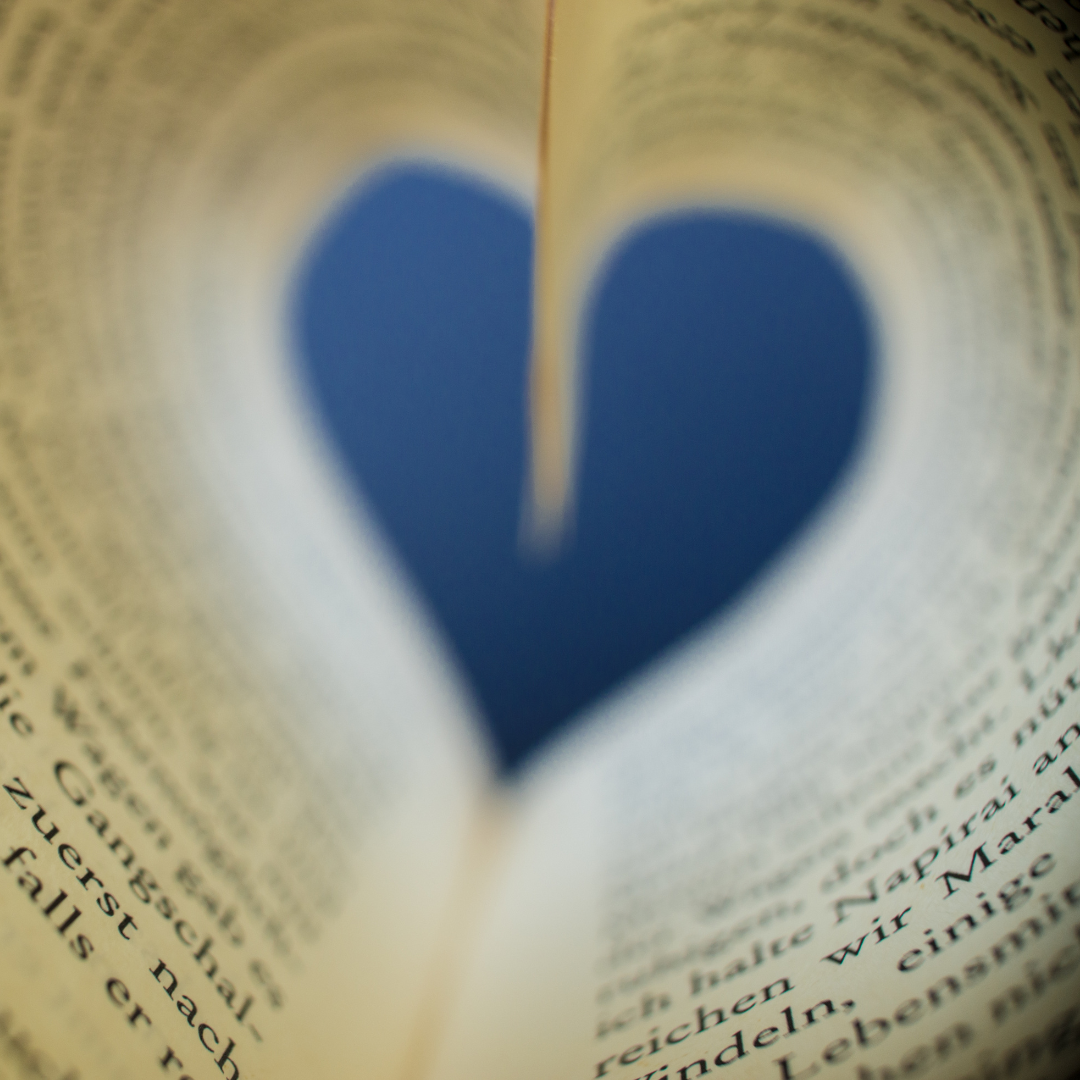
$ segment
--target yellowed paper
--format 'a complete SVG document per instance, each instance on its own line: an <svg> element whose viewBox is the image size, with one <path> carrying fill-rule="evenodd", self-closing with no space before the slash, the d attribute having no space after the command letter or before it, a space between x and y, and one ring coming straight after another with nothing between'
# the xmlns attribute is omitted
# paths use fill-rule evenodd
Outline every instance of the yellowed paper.
<svg viewBox="0 0 1080 1080"><path fill-rule="evenodd" d="M642 214L693 204L778 214L834 242L865 284L880 338L877 405L861 464L801 545L740 611L605 704L516 791L518 824L471 918L464 910L490 775L466 695L363 508L348 503L290 372L280 316L292 265L336 194L388 157L426 153L489 171L528 198L533 177L543 19L541 5L469 2L142 3L129 0L0 4L0 1012L0 1076L93 1080L134 1077L489 1076L693 1080L699 1077L1067 1077L1076 1066L1078 860L1076 838L1077 447L1078 17L1067 4L942 0L569 3L557 10L542 320L554 356L565 479L573 480L574 432L588 419L574 366L580 319L613 245Z"/></svg>
<svg viewBox="0 0 1080 1080"><path fill-rule="evenodd" d="M831 241L865 284L878 335L878 385L872 429L856 470L795 551L737 611L594 710L589 724L540 763L521 795L524 820L466 978L434 1076L576 1077L582 1080L693 1080L705 1076L783 1079L1071 1077L1080 1063L1080 710L1077 706L1077 500L1080 109L1076 12L1064 3L853 0L725 3L680 0L559 0L552 81L547 302L568 433L587 421L588 403L575 399L588 290L612 248L642 215L695 207L770 214Z"/></svg>
<svg viewBox="0 0 1080 1080"><path fill-rule="evenodd" d="M534 133L539 22L512 4L261 3L19 2L0 7L0 701L0 1077L101 1080L416 1074L489 768L467 696L364 509L347 498L294 377L284 319L293 266L332 201L363 173L399 151L484 164L527 195Z"/></svg>

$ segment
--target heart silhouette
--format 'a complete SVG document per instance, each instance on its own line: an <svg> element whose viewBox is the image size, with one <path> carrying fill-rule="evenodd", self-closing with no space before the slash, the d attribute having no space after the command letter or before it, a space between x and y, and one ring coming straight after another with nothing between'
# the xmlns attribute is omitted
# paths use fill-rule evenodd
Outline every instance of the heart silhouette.
<svg viewBox="0 0 1080 1080"><path fill-rule="evenodd" d="M518 535L526 457L524 408L529 336L531 224L520 206L479 180L412 162L372 176L342 203L309 252L298 277L294 322L305 377L339 452L421 590L474 689L506 764L513 765L546 734L735 599L820 506L857 449L871 384L871 331L858 288L838 256L814 236L772 219L712 210L682 211L644 224L621 243L598 287L584 333L586 413L574 530L568 544L547 563L522 554Z"/></svg>

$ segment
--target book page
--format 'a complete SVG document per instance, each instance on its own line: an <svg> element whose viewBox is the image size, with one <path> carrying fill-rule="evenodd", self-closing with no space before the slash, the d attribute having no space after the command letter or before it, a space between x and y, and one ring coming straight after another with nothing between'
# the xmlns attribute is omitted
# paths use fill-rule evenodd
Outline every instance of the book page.
<svg viewBox="0 0 1080 1080"><path fill-rule="evenodd" d="M1075 1077L1080 1061L1080 493L1080 379L1077 320L1080 219L1080 10L1054 0L625 0L566 4L554 35L548 212L561 232L551 238L554 323L571 350L592 277L635 217L691 204L776 214L834 243L864 285L878 336L878 384L870 434L852 473L794 550L738 609L593 711L589 724L537 766L521 793L523 820L433 1075L595 1080L1009 1078Z"/></svg>
<svg viewBox="0 0 1080 1080"><path fill-rule="evenodd" d="M345 493L289 367L285 301L302 247L336 196L391 154L469 155L527 195L533 166L541 14L511 3L257 2L118 0L13 0L0 3L0 1059L0 1077L72 1080L406 1075L425 1049L426 1013L490 772L468 699L365 511Z"/></svg>

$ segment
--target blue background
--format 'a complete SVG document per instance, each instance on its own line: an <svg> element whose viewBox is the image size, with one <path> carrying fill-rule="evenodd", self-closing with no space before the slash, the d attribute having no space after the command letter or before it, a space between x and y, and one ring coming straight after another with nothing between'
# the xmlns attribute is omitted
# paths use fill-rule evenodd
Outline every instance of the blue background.
<svg viewBox="0 0 1080 1080"><path fill-rule="evenodd" d="M736 597L818 508L857 449L871 394L873 340L858 286L836 255L814 236L768 218L690 209L644 223L620 244L598 287L586 327L586 414L574 529L556 556L545 562L521 550L519 534L525 471L525 409L532 226L517 204L474 179L413 162L369 177L337 210L300 269L294 304L295 335L305 378L351 475L366 494L446 633L486 715L504 764L511 766L570 716Z"/></svg>

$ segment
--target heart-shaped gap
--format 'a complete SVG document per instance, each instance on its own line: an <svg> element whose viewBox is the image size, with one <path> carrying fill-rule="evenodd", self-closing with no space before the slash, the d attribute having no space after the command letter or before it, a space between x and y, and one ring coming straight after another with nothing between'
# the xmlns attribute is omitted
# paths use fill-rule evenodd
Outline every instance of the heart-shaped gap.
<svg viewBox="0 0 1080 1080"><path fill-rule="evenodd" d="M526 436L524 407L529 335L531 224L521 206L481 180L414 161L372 175L341 204L307 256L298 279L294 321L306 379L341 456L431 606L478 698L506 766L511 766L571 716L732 602L820 507L858 447L871 381L872 336L859 289L838 255L809 232L766 217L716 210L686 210L644 223L620 244L598 287L586 329L586 415L574 530L569 542L550 563L524 556L519 544Z"/></svg>

